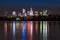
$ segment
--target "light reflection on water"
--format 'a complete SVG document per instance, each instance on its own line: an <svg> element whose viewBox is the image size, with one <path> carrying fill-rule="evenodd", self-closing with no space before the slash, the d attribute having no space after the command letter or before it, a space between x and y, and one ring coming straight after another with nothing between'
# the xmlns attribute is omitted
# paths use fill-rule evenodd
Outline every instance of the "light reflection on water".
<svg viewBox="0 0 60 40"><path fill-rule="evenodd" d="M22 21L23 26L22 33L22 40L26 40L26 21Z"/></svg>
<svg viewBox="0 0 60 40"><path fill-rule="evenodd" d="M21 35L22 35L22 40L27 40L27 39L29 40L30 39L30 40L33 40L33 37L34 35L33 35L34 33L33 33L34 32L33 29L34 27L33 27L33 21L21 21L21 23L20 22L17 23L16 21L12 21L10 24L12 27L10 27L10 32L12 29L13 39L12 40L17 40L17 38L15 38L16 37L16 33L18 33L19 31L21 31L21 30L18 30L20 28L22 29L22 34ZM42 22L40 21L40 24L39 25L40 25L40 35L37 36L42 36L43 37L43 40L47 40L46 37L47 36L47 23L45 21L43 22L43 30L42 30ZM38 29L38 22L36 21L36 24L35 25L36 25L35 28L37 34ZM22 24L22 28L21 25L20 26L17 25ZM21 40L21 37L19 36ZM27 35L29 36L27 37ZM42 35L43 32L43 35ZM6 25L5 25L6 26ZM8 26L7 26L8 27ZM18 31L18 32L17 32ZM6 33L7 34L7 33ZM18 34L17 34L18 35Z"/></svg>

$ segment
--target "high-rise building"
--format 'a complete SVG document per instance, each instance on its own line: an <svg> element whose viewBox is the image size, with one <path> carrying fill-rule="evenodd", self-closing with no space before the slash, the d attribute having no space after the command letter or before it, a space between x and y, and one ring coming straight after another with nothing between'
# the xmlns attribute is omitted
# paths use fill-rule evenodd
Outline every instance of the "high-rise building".
<svg viewBox="0 0 60 40"><path fill-rule="evenodd" d="M38 16L38 11L35 11L34 15L35 13L35 16Z"/></svg>
<svg viewBox="0 0 60 40"><path fill-rule="evenodd" d="M18 15L19 16L21 17L21 15L22 17L21 12L19 12Z"/></svg>
<svg viewBox="0 0 60 40"><path fill-rule="evenodd" d="M27 15L29 15L30 11L27 11Z"/></svg>
<svg viewBox="0 0 60 40"><path fill-rule="evenodd" d="M26 16L26 11L23 7L22 12L22 16Z"/></svg>
<svg viewBox="0 0 60 40"><path fill-rule="evenodd" d="M49 16L47 14L47 10L44 11L43 9L43 16Z"/></svg>
<svg viewBox="0 0 60 40"><path fill-rule="evenodd" d="M30 16L33 16L33 11L31 7L30 10Z"/></svg>

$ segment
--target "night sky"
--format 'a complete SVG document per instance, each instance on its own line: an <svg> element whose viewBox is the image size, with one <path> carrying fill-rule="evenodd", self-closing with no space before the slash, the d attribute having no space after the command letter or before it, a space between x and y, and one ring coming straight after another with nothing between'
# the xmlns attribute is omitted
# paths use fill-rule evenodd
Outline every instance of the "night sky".
<svg viewBox="0 0 60 40"><path fill-rule="evenodd" d="M59 7L60 5L60 1L58 0L0 0L0 6L5 7L23 7L27 6L25 7L34 6L34 7L37 6L47 6L51 7L49 6L55 7Z"/></svg>

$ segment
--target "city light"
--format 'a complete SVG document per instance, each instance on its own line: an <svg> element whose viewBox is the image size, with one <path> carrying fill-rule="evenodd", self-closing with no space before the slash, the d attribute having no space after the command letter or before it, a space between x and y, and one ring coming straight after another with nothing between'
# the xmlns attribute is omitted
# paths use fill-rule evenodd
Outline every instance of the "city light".
<svg viewBox="0 0 60 40"><path fill-rule="evenodd" d="M43 16L49 16L47 14L47 10L44 11L43 9Z"/></svg>

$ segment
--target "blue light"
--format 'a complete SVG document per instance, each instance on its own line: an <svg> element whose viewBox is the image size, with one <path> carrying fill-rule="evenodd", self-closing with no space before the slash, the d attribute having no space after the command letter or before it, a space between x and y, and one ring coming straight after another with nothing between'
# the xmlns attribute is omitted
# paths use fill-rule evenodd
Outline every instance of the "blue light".
<svg viewBox="0 0 60 40"><path fill-rule="evenodd" d="M26 40L26 21L21 22L23 23L22 35L22 40Z"/></svg>

